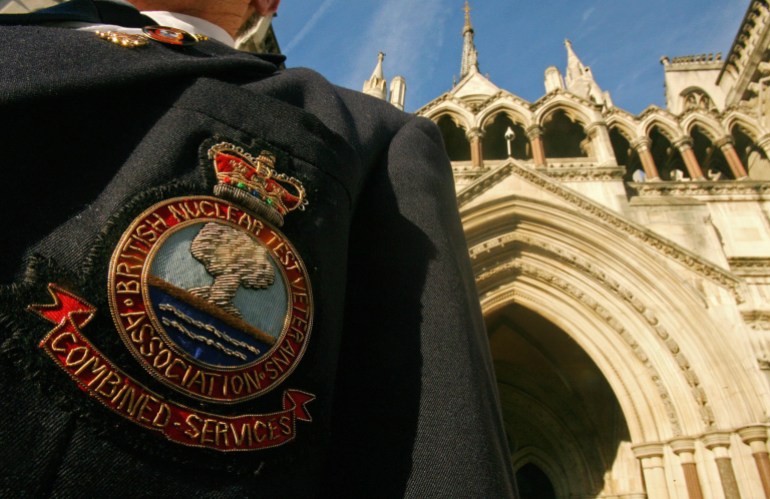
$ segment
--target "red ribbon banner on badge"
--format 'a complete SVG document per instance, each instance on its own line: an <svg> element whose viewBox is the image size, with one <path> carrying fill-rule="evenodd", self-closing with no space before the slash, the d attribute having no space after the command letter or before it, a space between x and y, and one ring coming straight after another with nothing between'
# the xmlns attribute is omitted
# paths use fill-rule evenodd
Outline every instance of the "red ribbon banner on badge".
<svg viewBox="0 0 770 499"><path fill-rule="evenodd" d="M284 445L296 438L296 421L309 422L313 421L305 405L315 399L314 395L298 390L286 390L283 395L282 410L269 414L226 416L213 414L191 409L168 401L137 382L117 367L91 344L80 332L96 314L96 308L75 295L53 284L49 284L48 290L55 302L44 305L29 305L28 310L57 325L43 339L39 346L78 384L81 389L118 414L147 429L160 432L168 439L188 446L203 447L223 451L245 451L263 449Z"/></svg>

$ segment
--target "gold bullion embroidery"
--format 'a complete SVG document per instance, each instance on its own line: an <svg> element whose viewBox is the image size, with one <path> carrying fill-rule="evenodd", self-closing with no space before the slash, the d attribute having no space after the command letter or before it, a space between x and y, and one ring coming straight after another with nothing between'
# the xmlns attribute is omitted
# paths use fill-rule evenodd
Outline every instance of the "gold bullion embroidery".
<svg viewBox="0 0 770 499"><path fill-rule="evenodd" d="M133 34L115 31L96 31L96 34L101 38L123 47L130 48L142 47L148 44L148 40L145 36L137 34Z"/></svg>

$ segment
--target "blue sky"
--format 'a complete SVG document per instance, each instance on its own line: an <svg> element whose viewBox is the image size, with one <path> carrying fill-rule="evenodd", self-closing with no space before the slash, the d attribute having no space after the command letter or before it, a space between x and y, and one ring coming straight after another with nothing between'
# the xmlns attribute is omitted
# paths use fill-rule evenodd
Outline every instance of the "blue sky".
<svg viewBox="0 0 770 499"><path fill-rule="evenodd" d="M565 72L566 56L563 40L569 38L583 63L590 66L600 88L610 91L615 105L636 114L652 103L664 107L663 69L659 61L662 55L675 56L715 52L728 52L750 0L548 0L534 1L498 0L471 0L472 18L481 71L497 85L529 101L535 101L544 94L543 73L551 64ZM283 0L273 25L289 67L305 66L319 71L334 83L359 90L374 68L379 50L385 52L385 75L390 80L395 74L405 77L407 84L406 109L412 112L449 90L460 69L464 0Z"/></svg>

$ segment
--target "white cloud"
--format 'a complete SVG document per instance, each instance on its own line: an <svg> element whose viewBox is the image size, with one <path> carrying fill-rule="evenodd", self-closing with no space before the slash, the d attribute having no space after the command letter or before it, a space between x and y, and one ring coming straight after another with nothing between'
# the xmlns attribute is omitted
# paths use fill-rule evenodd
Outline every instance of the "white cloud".
<svg viewBox="0 0 770 499"><path fill-rule="evenodd" d="M281 51L285 54L291 53L292 49L302 42L305 37L315 26L329 8L336 0L324 0L320 7L317 9L306 23L288 43Z"/></svg>
<svg viewBox="0 0 770 499"><path fill-rule="evenodd" d="M391 0L382 3L372 16L362 35L362 43L351 58L352 62L349 72L343 84L355 89L360 89L365 79L369 77L376 63L377 52L382 51L387 55L385 66L386 77L390 80L393 76L401 75L406 77L410 90L414 90L421 85L421 81L428 81L442 48L445 23L452 14L456 3L445 0L423 0L419 2L412 0ZM447 7L446 3L454 4Z"/></svg>
<svg viewBox="0 0 770 499"><path fill-rule="evenodd" d="M745 0L731 2L733 5L714 4L694 13L689 19L681 23L680 28L676 31L676 35L671 40L671 45L675 47L679 53L674 53L672 49L668 55L686 55L697 53L725 51L729 50L740 23L744 9L739 10L735 9L741 3L746 4Z"/></svg>
<svg viewBox="0 0 770 499"><path fill-rule="evenodd" d="M596 7L591 7L585 11L582 15L582 22L586 22L592 15L596 9Z"/></svg>

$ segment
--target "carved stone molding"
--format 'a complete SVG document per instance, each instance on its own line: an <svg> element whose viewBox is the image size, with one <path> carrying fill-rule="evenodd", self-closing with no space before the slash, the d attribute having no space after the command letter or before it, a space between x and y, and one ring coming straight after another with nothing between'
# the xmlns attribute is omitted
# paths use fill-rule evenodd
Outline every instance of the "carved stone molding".
<svg viewBox="0 0 770 499"><path fill-rule="evenodd" d="M533 103L531 108L533 112L537 114L538 110L548 105L553 100L560 98L564 100L570 101L582 109L589 116L593 115L594 110L598 107L591 101L590 101L564 89L558 89L545 95ZM568 109L562 109L567 113Z"/></svg>
<svg viewBox="0 0 770 499"><path fill-rule="evenodd" d="M638 151L645 149L649 149L651 145L651 138L644 136L636 138L630 142L631 147Z"/></svg>
<svg viewBox="0 0 770 499"><path fill-rule="evenodd" d="M469 140L473 140L474 138L478 138L483 139L485 135L485 131L480 128L476 127L474 127L466 131L466 136Z"/></svg>
<svg viewBox="0 0 770 499"><path fill-rule="evenodd" d="M677 364L689 386L694 399L699 408L704 424L708 427L714 425L714 415L700 381L678 343L661 323L651 308L645 304L629 289L588 260L562 247L558 247L545 241L513 233L508 233L497 237L494 241L475 246L470 249L471 259L475 260L483 253L489 253L495 248L516 244L528 251L544 253L579 271L582 275L589 275L636 311L654 332ZM646 354L640 351L639 345L617 319L593 299L563 279L530 265L513 261L493 268L477 275L476 280L479 289L484 289L484 281L502 272L518 271L556 285L598 313L603 320L619 334L634 351L637 358L654 371Z"/></svg>
<svg viewBox="0 0 770 499"><path fill-rule="evenodd" d="M762 442L766 443L768 439L768 427L764 423L755 425L744 427L737 430L737 432L745 444L749 445L753 442Z"/></svg>
<svg viewBox="0 0 770 499"><path fill-rule="evenodd" d="M681 151L687 150L692 148L693 144L693 139L689 136L682 136L672 141L672 145Z"/></svg>
<svg viewBox="0 0 770 499"><path fill-rule="evenodd" d="M717 448L722 448L726 449L730 447L731 443L731 432L727 431L715 431L704 435L700 438L706 448L710 450L713 450Z"/></svg>
<svg viewBox="0 0 770 499"><path fill-rule="evenodd" d="M734 199L744 201L765 201L770 200L770 182L762 181L737 181L729 180L727 181L682 181L678 182L672 181L648 182L640 183L632 182L628 185L635 190L638 196L643 198L654 197L687 197L704 201Z"/></svg>
<svg viewBox="0 0 770 499"><path fill-rule="evenodd" d="M762 136L757 140L757 145L763 149L767 149L770 145L770 134L766 134Z"/></svg>
<svg viewBox="0 0 770 499"><path fill-rule="evenodd" d="M675 454L680 457L684 454L685 455L689 454L690 456L696 452L695 443L695 438L682 437L669 441L669 445Z"/></svg>
<svg viewBox="0 0 770 499"><path fill-rule="evenodd" d="M744 302L738 288L740 282L736 277L686 249L661 237L642 226L628 220L571 189L562 186L540 173L512 161L501 168L500 174L504 175L503 170L536 185L567 202L585 214L591 216L598 221L624 233L634 239L674 260L694 272L705 277L729 290L738 303ZM463 199L459 198L475 187L471 185L457 197L461 207L473 198L473 195ZM480 184L485 179L479 179Z"/></svg>
<svg viewBox="0 0 770 499"><path fill-rule="evenodd" d="M432 101L428 103L416 111L416 114L423 116L433 109L437 107L444 102L453 100L449 93L445 93Z"/></svg>
<svg viewBox="0 0 770 499"><path fill-rule="evenodd" d="M582 169L597 168L596 161L591 158L583 157L576 158L550 158L548 165L541 166L537 168L537 171L557 170L564 169Z"/></svg>
<svg viewBox="0 0 770 499"><path fill-rule="evenodd" d="M597 131L602 128L607 129L607 123L604 121L595 121L590 123L584 127L584 131L586 135L592 138Z"/></svg>
<svg viewBox="0 0 770 499"><path fill-rule="evenodd" d="M504 273L509 274L513 272L522 274L555 287L588 307L620 336L647 371L650 378L656 387L661 401L665 407L668 418L675 436L682 435L681 427L672 398L661 377L653 365L649 357L627 329L604 306L558 275L546 271L539 267L519 261L509 261L485 272L480 273L476 278L478 287L483 287L483 281L490 278L496 274ZM700 388L700 395L702 402L700 406L709 408L707 412L711 413L705 394ZM705 421L707 426L712 425L714 421Z"/></svg>
<svg viewBox="0 0 770 499"><path fill-rule="evenodd" d="M749 328L755 331L770 331L770 310L751 310L742 312L742 318Z"/></svg>
<svg viewBox="0 0 770 499"><path fill-rule="evenodd" d="M472 165L470 161L464 162L461 165L453 164L452 169L454 175L456 176L472 174L478 177L489 172L491 168L484 166L480 167Z"/></svg>
<svg viewBox="0 0 770 499"><path fill-rule="evenodd" d="M565 165L559 165L560 167L555 167L551 164L546 168L538 168L538 170L552 178L565 182L596 181L617 181L623 179L625 172L624 168L612 167L575 167L571 164Z"/></svg>
<svg viewBox="0 0 770 499"><path fill-rule="evenodd" d="M474 113L478 113L489 106L493 103L503 98L505 92L501 90L485 99L484 101L474 103L469 107Z"/></svg>
<svg viewBox="0 0 770 499"><path fill-rule="evenodd" d="M640 113L636 118L641 121L650 115L658 115L664 118L673 119L677 118L669 111L667 109L663 109L657 106L658 105L651 104Z"/></svg>
<svg viewBox="0 0 770 499"><path fill-rule="evenodd" d="M662 443L647 443L633 446L632 449L635 455L638 459L651 458L657 457L661 459L664 455L664 447Z"/></svg>
<svg viewBox="0 0 770 499"><path fill-rule="evenodd" d="M728 258L728 262L732 271L737 275L743 277L770 277L770 258L754 257L734 257L732 258Z"/></svg>
<svg viewBox="0 0 770 499"><path fill-rule="evenodd" d="M533 124L526 129L526 133L529 139L532 140L543 136L544 130L542 126L538 124Z"/></svg>
<svg viewBox="0 0 770 499"><path fill-rule="evenodd" d="M510 175L513 166L512 162L508 162L482 176L475 182L458 193L457 198L458 206L462 207Z"/></svg>
<svg viewBox="0 0 770 499"><path fill-rule="evenodd" d="M734 140L732 136L728 135L722 137L715 141L714 142L714 146L720 148L724 146L729 144L734 146Z"/></svg>

